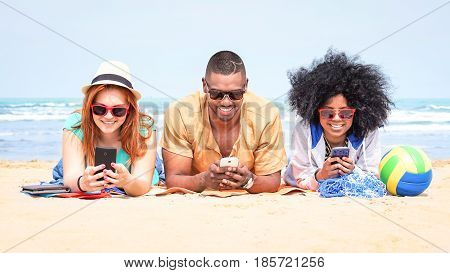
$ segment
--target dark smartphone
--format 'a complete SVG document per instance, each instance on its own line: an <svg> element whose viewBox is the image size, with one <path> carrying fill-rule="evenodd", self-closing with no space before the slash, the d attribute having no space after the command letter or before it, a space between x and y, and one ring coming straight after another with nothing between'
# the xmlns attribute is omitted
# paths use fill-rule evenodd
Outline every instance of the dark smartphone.
<svg viewBox="0 0 450 273"><path fill-rule="evenodd" d="M340 158L345 157L349 157L349 148L347 147L333 147L331 151L330 157L338 157Z"/></svg>
<svg viewBox="0 0 450 273"><path fill-rule="evenodd" d="M114 148L106 148L96 147L95 150L95 166L98 166L102 164L105 164L105 169L96 172L95 174L97 174L101 172L106 169L106 170L110 170L115 171L111 166L111 163L115 163L116 162L116 158L117 150ZM99 181L103 181L103 177L96 180Z"/></svg>
<svg viewBox="0 0 450 273"><path fill-rule="evenodd" d="M70 188L66 186L56 185L23 185L22 188L22 192L28 193L31 194L38 194L57 193L66 193L70 192Z"/></svg>

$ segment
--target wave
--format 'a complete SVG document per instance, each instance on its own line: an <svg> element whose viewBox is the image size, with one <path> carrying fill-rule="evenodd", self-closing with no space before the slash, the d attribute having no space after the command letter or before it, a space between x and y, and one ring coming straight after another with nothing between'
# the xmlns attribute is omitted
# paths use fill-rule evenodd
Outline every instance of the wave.
<svg viewBox="0 0 450 273"><path fill-rule="evenodd" d="M419 124L402 124L390 125L384 126L381 130L381 131L390 132L396 132L408 134L413 133L440 133L444 132L449 133L450 131L450 123L446 124L425 124L427 125Z"/></svg>
<svg viewBox="0 0 450 273"><path fill-rule="evenodd" d="M0 132L0 137L11 136L12 136L16 133L9 131L5 131L7 132Z"/></svg>
<svg viewBox="0 0 450 273"><path fill-rule="evenodd" d="M71 110L70 112L66 112L50 113L47 112L43 113L32 113L32 112L17 114L0 114L0 122L15 121L55 121L60 120L65 121L72 112ZM164 116L165 115L162 114L158 115L152 115L153 118L160 124L163 120Z"/></svg>
<svg viewBox="0 0 450 273"><path fill-rule="evenodd" d="M81 108L81 102L72 101L41 101L29 102L25 101L5 102L0 102L0 121L38 120L64 120L66 116L75 110ZM388 119L388 123L392 125L404 124L417 125L436 124L434 123L445 124L450 123L450 102L444 101L417 101L413 100L400 103L398 108L393 110ZM170 102L165 100L156 100L154 101L141 101L139 104L141 110L153 116L158 116L163 115ZM280 112L283 123L295 123L295 113L287 111L288 107L286 103L281 103L277 106L280 108Z"/></svg>
<svg viewBox="0 0 450 273"><path fill-rule="evenodd" d="M423 111L440 112L450 112L450 106L448 105L442 105L430 104L426 105L418 106L410 110L419 111Z"/></svg>
<svg viewBox="0 0 450 273"><path fill-rule="evenodd" d="M444 106L436 105L430 104L432 105L428 105L427 108L435 110L450 110L450 106Z"/></svg>
<svg viewBox="0 0 450 273"><path fill-rule="evenodd" d="M389 125L419 125L424 126L428 125L435 124L443 125L450 124L450 121L435 122L426 120L418 121L412 120L409 120L405 121L400 121L402 122L394 121L390 121L386 124Z"/></svg>
<svg viewBox="0 0 450 273"><path fill-rule="evenodd" d="M9 114L0 115L0 121L36 121L55 120L65 120L68 116L68 114L61 114L57 115L53 114L40 114L42 115L30 113L32 114L25 114L21 115Z"/></svg>
<svg viewBox="0 0 450 273"><path fill-rule="evenodd" d="M394 110L388 118L388 124L425 124L423 125L430 124L445 124L450 123L450 112L422 112L418 111L398 110ZM288 124L292 122L293 124L297 123L301 119L296 117L293 113L286 113L280 117L283 123Z"/></svg>
<svg viewBox="0 0 450 273"><path fill-rule="evenodd" d="M42 102L38 103L20 103L4 104L0 104L0 109L4 108L8 109L9 108L24 108L43 107L74 107L76 106L81 107L81 103L75 102L61 102L63 103L55 102Z"/></svg>
<svg viewBox="0 0 450 273"><path fill-rule="evenodd" d="M406 122L426 122L435 123L450 122L450 112L442 112L420 111L397 110L396 110L392 112L388 119L390 123L391 122L395 122L399 123Z"/></svg>
<svg viewBox="0 0 450 273"><path fill-rule="evenodd" d="M38 130L33 130L27 131L27 130L7 131L0 131L0 137L6 138L14 136L29 137L43 136L56 135L61 135L62 130L56 129L40 129Z"/></svg>

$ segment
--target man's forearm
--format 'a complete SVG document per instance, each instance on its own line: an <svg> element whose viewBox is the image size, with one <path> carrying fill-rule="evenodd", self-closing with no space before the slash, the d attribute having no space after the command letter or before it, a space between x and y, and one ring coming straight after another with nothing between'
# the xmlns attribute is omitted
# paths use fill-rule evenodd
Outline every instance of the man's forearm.
<svg viewBox="0 0 450 273"><path fill-rule="evenodd" d="M278 191L280 184L281 180L281 176L278 174L279 175L260 176L256 176L255 174L254 182L253 186L247 191L250 193L274 192Z"/></svg>
<svg viewBox="0 0 450 273"><path fill-rule="evenodd" d="M201 192L206 189L206 184L204 178L205 172L191 176L189 175L176 175L178 174L167 175L166 178L167 187L169 188L174 187L179 187L183 188L197 192Z"/></svg>

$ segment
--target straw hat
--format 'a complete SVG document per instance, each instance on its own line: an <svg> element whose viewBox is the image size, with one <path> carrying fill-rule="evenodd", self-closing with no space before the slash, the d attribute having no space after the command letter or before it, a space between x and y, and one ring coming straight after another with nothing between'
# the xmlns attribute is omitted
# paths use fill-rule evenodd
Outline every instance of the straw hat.
<svg viewBox="0 0 450 273"><path fill-rule="evenodd" d="M87 91L91 86L105 84L110 84L120 86L125 88L129 90L133 93L138 101L141 97L140 92L134 89L131 81L131 76L130 71L127 65L123 63L116 61L106 61L101 63L91 83L82 87L83 94L86 94Z"/></svg>

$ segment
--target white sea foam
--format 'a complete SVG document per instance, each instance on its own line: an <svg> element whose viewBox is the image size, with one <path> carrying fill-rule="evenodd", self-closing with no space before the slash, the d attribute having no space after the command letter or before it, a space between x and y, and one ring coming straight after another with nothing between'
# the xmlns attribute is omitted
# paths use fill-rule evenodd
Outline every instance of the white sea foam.
<svg viewBox="0 0 450 273"><path fill-rule="evenodd" d="M35 121L54 120L65 120L68 116L68 114L61 114L57 115L53 114L38 114L28 113L26 114L17 115L13 114L8 114L0 115L0 121Z"/></svg>
<svg viewBox="0 0 450 273"><path fill-rule="evenodd" d="M417 111L397 110L392 112L388 119L390 123L391 122L400 123L415 123L419 122L424 123L422 122L437 123L450 122L450 112L445 112Z"/></svg>
<svg viewBox="0 0 450 273"><path fill-rule="evenodd" d="M0 105L0 121L40 120L63 120L73 111L81 107L81 102L45 102L39 102L29 103L29 102ZM440 124L444 125L450 122L450 106L437 104L428 103L421 106L419 105L412 110L394 109L388 118L389 125L412 124L416 124L421 126L431 124ZM296 124L296 115L286 110L280 111L283 124ZM158 122L163 119L163 108L155 110L145 108L146 112L151 115L155 115ZM161 101L161 108L163 103ZM423 131L425 129L419 129Z"/></svg>
<svg viewBox="0 0 450 273"><path fill-rule="evenodd" d="M450 133L450 124L397 124L395 125L388 125L382 128L381 130L385 130L387 132L396 132L405 134L420 133L441 133L445 132Z"/></svg>
<svg viewBox="0 0 450 273"><path fill-rule="evenodd" d="M435 110L450 110L450 106L445 106L430 104L432 105L428 105L427 107Z"/></svg>
<svg viewBox="0 0 450 273"><path fill-rule="evenodd" d="M4 132L0 132L0 137L9 136L13 136L14 134L15 133L10 131L6 131Z"/></svg>

